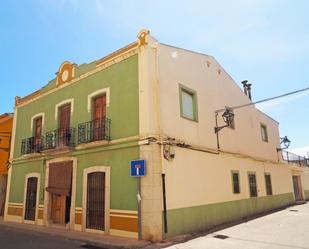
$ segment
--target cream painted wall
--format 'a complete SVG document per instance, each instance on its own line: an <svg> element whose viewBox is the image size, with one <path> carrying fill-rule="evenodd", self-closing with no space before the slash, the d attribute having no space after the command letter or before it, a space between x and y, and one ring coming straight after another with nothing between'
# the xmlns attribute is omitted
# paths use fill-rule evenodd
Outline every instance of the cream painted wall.
<svg viewBox="0 0 309 249"><path fill-rule="evenodd" d="M309 168L304 168L302 173L301 176L301 180L303 188L303 190L309 190Z"/></svg>
<svg viewBox="0 0 309 249"><path fill-rule="evenodd" d="M169 162L165 160L164 162L166 176L167 208L170 209L189 207L213 203L224 202L242 199L249 198L248 171L256 172L258 196L266 196L266 189L264 175L266 173L271 173L273 195L293 192L291 169L289 166L282 164L273 164L261 162L246 158L237 157L226 154L222 154L218 155L197 151L176 147L175 152L175 159ZM239 171L240 177L240 194L233 194L231 172L233 170Z"/></svg>
<svg viewBox="0 0 309 249"><path fill-rule="evenodd" d="M216 61L213 57L161 44L160 43L159 48L158 62L159 66L161 128L161 132L167 136L183 140L187 143L208 147L217 149L216 136L214 132L215 122L215 110L239 105L249 103L249 99L232 79ZM222 150L231 151L256 157L274 161L278 161L278 155L276 149L279 145L279 138L278 123L252 106L235 110L235 129L226 128L220 131L219 135L220 145ZM198 107L198 122L183 119L180 115L179 90L179 83L197 91ZM267 124L269 142L263 142L261 138L260 123ZM224 125L221 115L222 113L218 116L219 125ZM253 97L254 95L254 85L253 87Z"/></svg>

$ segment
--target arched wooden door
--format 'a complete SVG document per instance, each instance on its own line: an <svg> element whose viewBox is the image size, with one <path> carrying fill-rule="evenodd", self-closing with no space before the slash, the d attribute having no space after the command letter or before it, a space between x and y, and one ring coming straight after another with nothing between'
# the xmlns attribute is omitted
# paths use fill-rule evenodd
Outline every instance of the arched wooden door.
<svg viewBox="0 0 309 249"><path fill-rule="evenodd" d="M29 177L27 181L26 203L25 208L25 220L29 220L34 221L35 219L36 210L37 194L37 188L38 178L36 177Z"/></svg>

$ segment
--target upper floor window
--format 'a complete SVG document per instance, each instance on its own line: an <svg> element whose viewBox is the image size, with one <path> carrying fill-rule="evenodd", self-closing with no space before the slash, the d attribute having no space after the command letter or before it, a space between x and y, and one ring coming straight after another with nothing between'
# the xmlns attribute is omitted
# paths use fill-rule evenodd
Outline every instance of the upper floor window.
<svg viewBox="0 0 309 249"><path fill-rule="evenodd" d="M71 109L71 104L66 104L59 107L59 119L60 117L59 124L59 128L61 129L65 129L70 127L70 123Z"/></svg>
<svg viewBox="0 0 309 249"><path fill-rule="evenodd" d="M104 94L105 95L98 96L93 99L93 115L92 113L93 120L101 120L105 118L106 116L106 95Z"/></svg>
<svg viewBox="0 0 309 249"><path fill-rule="evenodd" d="M272 195L272 190L271 175L269 174L265 174L265 178L266 190L266 194L268 195Z"/></svg>
<svg viewBox="0 0 309 249"><path fill-rule="evenodd" d="M261 133L261 137L264 142L268 142L268 137L267 126L263 124L260 125Z"/></svg>
<svg viewBox="0 0 309 249"><path fill-rule="evenodd" d="M184 118L189 119L194 121L198 121L198 117L197 100L197 96L196 91L193 90L188 88L181 85L180 86L180 106L181 116Z"/></svg>
<svg viewBox="0 0 309 249"><path fill-rule="evenodd" d="M239 172L237 171L232 171L232 179L233 189L233 193L236 194L240 193L240 187L239 176Z"/></svg>
<svg viewBox="0 0 309 249"><path fill-rule="evenodd" d="M257 197L257 186L256 177L255 173L249 173L248 175L249 187L250 193L250 197Z"/></svg>
<svg viewBox="0 0 309 249"><path fill-rule="evenodd" d="M42 133L42 116L40 116L36 118L33 121L33 133L34 137L41 137Z"/></svg>

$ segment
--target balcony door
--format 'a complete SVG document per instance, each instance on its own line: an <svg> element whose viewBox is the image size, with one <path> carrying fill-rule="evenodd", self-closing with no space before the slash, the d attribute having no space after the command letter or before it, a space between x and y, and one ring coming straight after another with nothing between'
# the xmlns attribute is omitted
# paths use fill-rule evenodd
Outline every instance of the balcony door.
<svg viewBox="0 0 309 249"><path fill-rule="evenodd" d="M103 139L105 134L105 128L106 108L106 95L102 95L102 96L97 97L94 99L93 106L93 139L94 141Z"/></svg>
<svg viewBox="0 0 309 249"><path fill-rule="evenodd" d="M72 105L68 104L60 107L59 113L60 117L59 127L58 136L59 146L68 146L71 139L70 128L70 120L71 110L71 106Z"/></svg>
<svg viewBox="0 0 309 249"><path fill-rule="evenodd" d="M39 117L34 120L34 150L35 152L39 152L41 150L42 144L42 117Z"/></svg>

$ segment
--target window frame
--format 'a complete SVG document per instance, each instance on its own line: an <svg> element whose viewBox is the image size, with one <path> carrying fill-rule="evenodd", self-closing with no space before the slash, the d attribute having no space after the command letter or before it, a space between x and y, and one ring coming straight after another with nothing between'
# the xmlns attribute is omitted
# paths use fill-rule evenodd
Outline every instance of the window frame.
<svg viewBox="0 0 309 249"><path fill-rule="evenodd" d="M181 84L179 84L179 94L180 112L180 116L185 119L193 121L198 122L198 108L197 93L196 91ZM184 92L192 96L193 110L193 119L184 115L183 112L183 108L182 93Z"/></svg>
<svg viewBox="0 0 309 249"><path fill-rule="evenodd" d="M273 190L272 185L271 174L269 173L265 173L264 176L265 181L266 195L269 196L273 195ZM269 185L267 182L267 180L266 180L269 175ZM270 189L267 188L270 187Z"/></svg>
<svg viewBox="0 0 309 249"><path fill-rule="evenodd" d="M263 142L269 142L268 133L267 125L266 125L262 123L260 123L260 127L261 137ZM264 140L263 135L263 129L265 132L265 136L266 136Z"/></svg>
<svg viewBox="0 0 309 249"><path fill-rule="evenodd" d="M239 171L235 170L232 170L231 172L232 188L233 194L239 194L241 193L240 182L240 175ZM235 192L235 185L234 178L234 174L237 174L238 176L238 191L240 192Z"/></svg>
<svg viewBox="0 0 309 249"><path fill-rule="evenodd" d="M248 180L249 192L250 198L258 197L258 188L257 179L256 172L248 172ZM254 175L255 179L255 189L256 195L252 195L251 188L250 179L250 175Z"/></svg>

